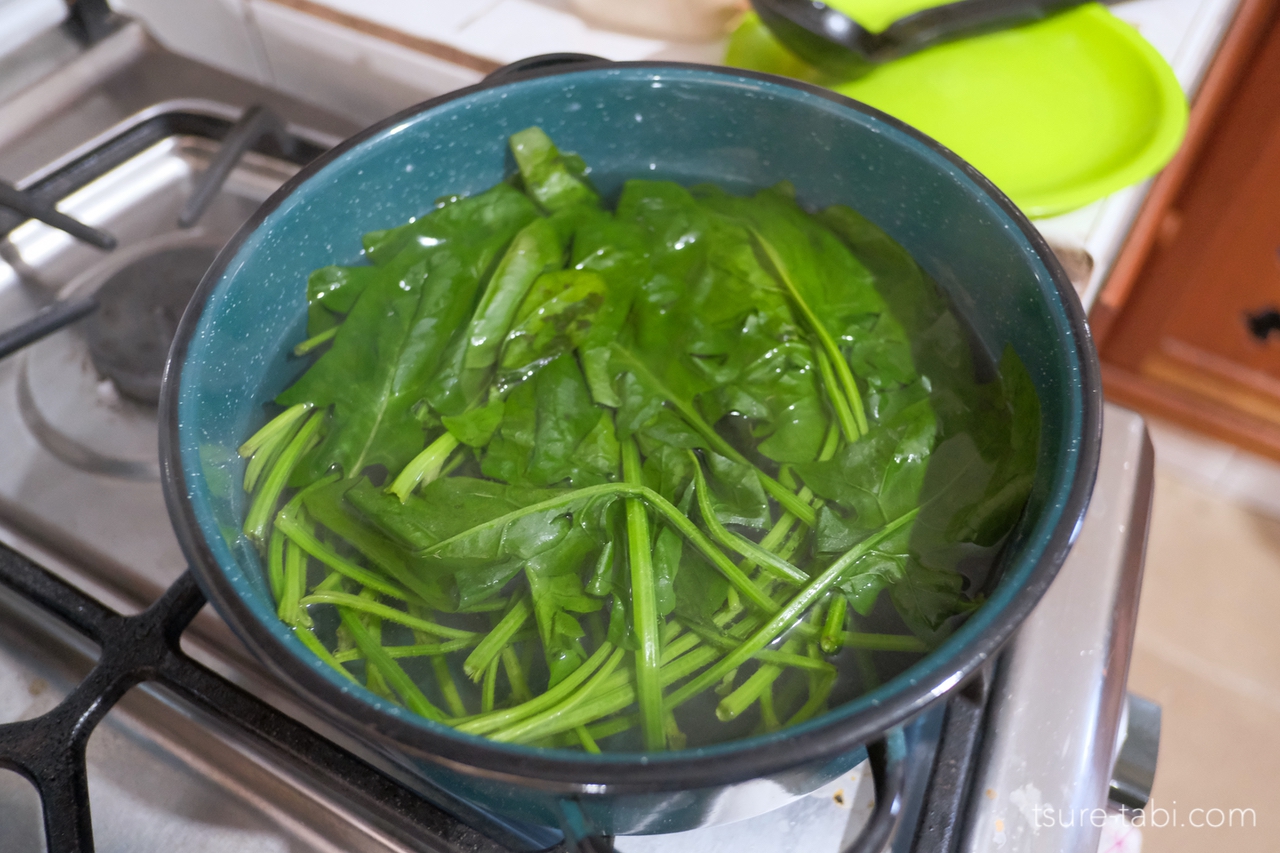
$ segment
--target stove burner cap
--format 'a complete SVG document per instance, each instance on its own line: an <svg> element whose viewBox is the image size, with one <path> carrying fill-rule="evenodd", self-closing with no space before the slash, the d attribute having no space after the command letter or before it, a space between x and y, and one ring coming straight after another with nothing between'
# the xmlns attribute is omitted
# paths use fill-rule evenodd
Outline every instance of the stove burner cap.
<svg viewBox="0 0 1280 853"><path fill-rule="evenodd" d="M159 400L162 377L168 353L179 321L198 284L217 254L217 249L205 246L185 246L165 250L135 261L112 275L97 291L98 309L88 320L87 336L92 361L102 375L112 380L121 395L143 404L156 405Z"/></svg>

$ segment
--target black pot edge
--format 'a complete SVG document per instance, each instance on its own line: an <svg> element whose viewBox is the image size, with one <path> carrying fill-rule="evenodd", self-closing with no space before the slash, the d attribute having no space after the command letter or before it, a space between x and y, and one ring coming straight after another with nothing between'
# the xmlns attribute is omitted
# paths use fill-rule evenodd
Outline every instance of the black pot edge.
<svg viewBox="0 0 1280 853"><path fill-rule="evenodd" d="M928 708L1001 650L1050 585L1070 550L1090 500L1098 465L1102 424L1102 389L1098 360L1079 297L1046 241L1019 209L988 179L942 144L881 111L826 89L795 80L747 70L676 62L645 61L607 64L623 68L690 69L756 79L801 90L864 113L919 140L950 161L987 194L1015 222L1051 274L1076 339L1082 374L1082 433L1079 462L1064 510L1038 566L990 628L951 659L950 676L938 683L912 685L854 719L838 721L770 745L716 756L681 758L678 752L643 761L632 757L593 756L591 761L518 753L433 732L373 709L366 701L340 691L296 657L258 621L231 588L204 539L187 498L187 485L181 469L177 425L177 394L187 350L208 296L243 243L296 188L339 156L374 135L422 112L479 91L516 82L599 67L583 62L564 67L544 67L485 80L413 106L367 128L323 154L291 178L263 204L224 247L201 282L181 320L167 362L160 406L160 461L165 500L177 537L205 594L261 661L309 698L330 720L380 741L405 754L477 776L559 793L640 793L721 786L770 775L863 745Z"/></svg>

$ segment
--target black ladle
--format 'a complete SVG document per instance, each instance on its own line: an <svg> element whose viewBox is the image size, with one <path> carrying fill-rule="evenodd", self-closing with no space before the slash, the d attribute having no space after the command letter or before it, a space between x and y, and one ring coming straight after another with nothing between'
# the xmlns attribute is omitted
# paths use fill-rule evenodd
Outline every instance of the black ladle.
<svg viewBox="0 0 1280 853"><path fill-rule="evenodd" d="M871 32L844 14L817 0L750 0L762 21L787 48L812 65L834 76L850 79L864 75L879 65L941 43L1035 22L1085 3L1089 0L964 0L920 11L897 20L881 32Z"/></svg>

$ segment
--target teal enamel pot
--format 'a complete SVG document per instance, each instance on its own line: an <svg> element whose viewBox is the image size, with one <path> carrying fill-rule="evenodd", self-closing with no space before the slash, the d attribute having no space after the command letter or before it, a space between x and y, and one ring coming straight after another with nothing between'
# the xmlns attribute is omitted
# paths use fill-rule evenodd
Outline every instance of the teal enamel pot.
<svg viewBox="0 0 1280 853"><path fill-rule="evenodd" d="M180 323L163 386L161 454L169 511L192 568L209 600L249 647L318 713L425 781L511 820L601 834L670 832L745 816L817 789L872 751L883 791L882 824L894 820L895 747L884 738L932 706L995 656L1051 583L1079 529L1095 476L1101 427L1101 389L1096 356L1075 291L1037 230L988 180L933 140L865 105L799 82L724 68L652 62L614 64L562 57L540 59L405 111L357 135L313 162L272 196L216 258ZM425 720L343 679L320 661L278 620L261 564L240 532L246 508L237 446L265 421L267 405L302 369L289 350L305 336L307 273L322 266L358 262L362 233L395 225L428 211L440 195L481 192L511 173L506 137L534 124L592 165L591 178L607 199L633 176L713 183L740 194L789 180L805 205L852 205L903 245L946 291L980 347L996 356L1010 344L1026 363L1041 401L1042 423L1039 466L1030 503L1001 556L1000 578L983 605L937 649L874 691L799 726L734 742L661 754L589 754L495 743Z"/></svg>

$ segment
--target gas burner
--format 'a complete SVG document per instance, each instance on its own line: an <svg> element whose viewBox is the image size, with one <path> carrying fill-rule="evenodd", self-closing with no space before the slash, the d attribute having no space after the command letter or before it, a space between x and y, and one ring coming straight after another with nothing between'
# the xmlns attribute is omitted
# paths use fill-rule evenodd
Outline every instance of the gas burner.
<svg viewBox="0 0 1280 853"><path fill-rule="evenodd" d="M85 322L90 355L93 363L102 376L110 380L121 395L138 403L154 406L158 403L165 362L180 318L203 275L215 258L218 250L208 246L190 245L167 249L141 258L113 274L96 292L99 309Z"/></svg>
<svg viewBox="0 0 1280 853"><path fill-rule="evenodd" d="M178 321L201 277L216 255L219 245L207 232L195 229L162 235L116 252L68 283L59 295L64 301L94 294L100 307L88 318L27 348L21 357L17 383L18 409L27 428L46 449L63 462L88 472L135 480L159 480L156 452L158 433L156 408L165 361Z"/></svg>

